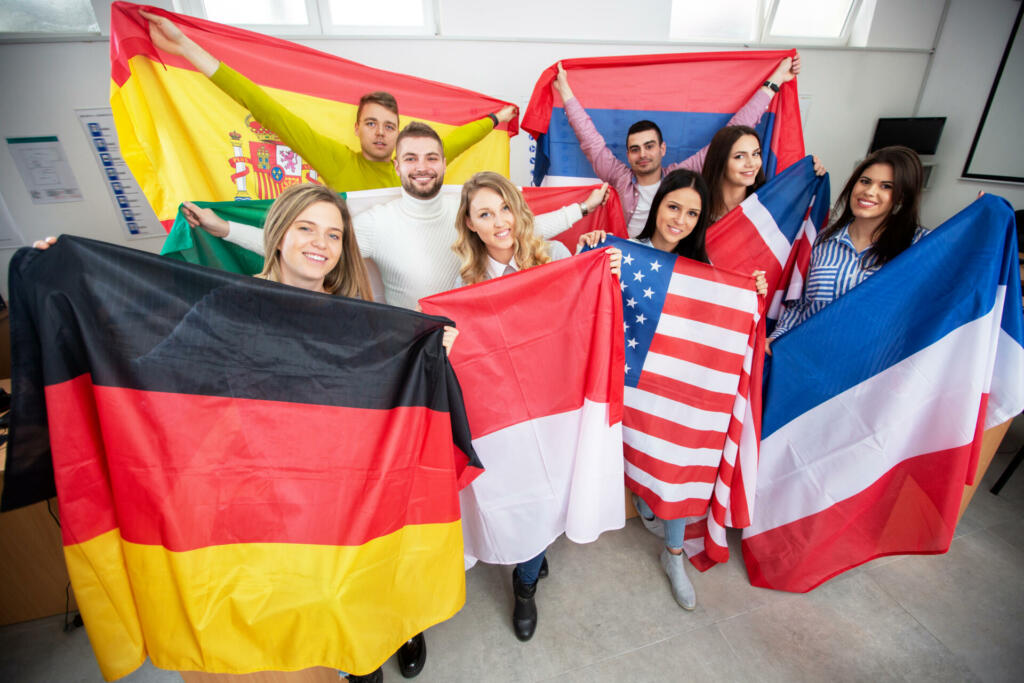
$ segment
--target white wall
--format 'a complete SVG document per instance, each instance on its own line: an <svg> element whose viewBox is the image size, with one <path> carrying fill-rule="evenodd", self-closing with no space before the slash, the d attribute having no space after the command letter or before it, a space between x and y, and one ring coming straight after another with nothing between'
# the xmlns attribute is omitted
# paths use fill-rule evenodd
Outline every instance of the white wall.
<svg viewBox="0 0 1024 683"><path fill-rule="evenodd" d="M1005 197L1017 209L1024 209L1024 185L959 179L1016 15L1021 6L1020 0L951 0L949 12L939 40L918 116L948 116L937 153L933 159L938 163L924 206L923 219L925 225L934 226L954 214L972 201L980 190ZM1016 88L1024 88L1024 83L1017 83Z"/></svg>
<svg viewBox="0 0 1024 683"><path fill-rule="evenodd" d="M299 42L373 66L451 83L516 102L524 109L539 72L560 58L689 50L738 49L730 46L680 46L667 43L669 0L634 0L625 16L619 0L521 0L510 18L508 7L471 0L440 0L442 32L463 38L381 39L312 39ZM0 138L57 134L66 149L85 201L58 205L33 205L6 149L0 153L0 190L27 241L56 233L78 234L158 252L161 239L125 240L110 200L73 108L107 105L109 89L109 48L106 42L0 45ZM884 12L885 26L875 22L867 36L868 49L802 49L804 68L799 80L801 94L810 97L805 133L807 150L818 155L833 173L834 193L866 151L878 116L911 116L927 71L928 54L945 0L881 0L875 12ZM940 165L925 204L926 225L934 225L968 203L982 185L1024 206L1024 190L957 180L1018 4L1018 0L953 0L927 84L920 115L950 116L936 159ZM513 140L512 176L520 184L529 182L528 141L524 133ZM0 251L0 287L6 297L6 274L10 251ZM538 25L546 10L557 6L561 14ZM528 33L534 37L528 41L512 40Z"/></svg>

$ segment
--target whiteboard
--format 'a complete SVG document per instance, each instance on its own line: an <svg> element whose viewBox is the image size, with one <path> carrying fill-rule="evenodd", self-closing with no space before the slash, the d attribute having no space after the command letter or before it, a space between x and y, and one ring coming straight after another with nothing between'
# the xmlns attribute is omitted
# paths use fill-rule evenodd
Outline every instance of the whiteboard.
<svg viewBox="0 0 1024 683"><path fill-rule="evenodd" d="M962 173L962 177L1020 183L1024 184L1024 138L1021 134L1020 125L1024 112L1024 39L1021 35L1024 4L1022 4L1005 50Z"/></svg>

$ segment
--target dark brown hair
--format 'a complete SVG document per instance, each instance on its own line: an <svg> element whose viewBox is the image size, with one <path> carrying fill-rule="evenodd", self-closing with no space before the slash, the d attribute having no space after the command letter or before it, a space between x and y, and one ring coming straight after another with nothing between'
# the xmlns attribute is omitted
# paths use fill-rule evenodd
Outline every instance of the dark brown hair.
<svg viewBox="0 0 1024 683"><path fill-rule="evenodd" d="M676 244L673 253L705 263L710 263L705 244L706 231L709 224L709 195L707 185L701 175L688 169L676 169L664 177L653 199L647 221L638 238L650 240L656 232L657 216L660 205L667 194L680 188L693 188L698 194L701 200L701 211L696 224L692 232Z"/></svg>
<svg viewBox="0 0 1024 683"><path fill-rule="evenodd" d="M388 92L380 91L375 91L363 95L360 99L358 104L356 121L359 122L363 108L366 104L373 103L381 106L395 114L397 118L399 115L398 104L396 98Z"/></svg>
<svg viewBox="0 0 1024 683"><path fill-rule="evenodd" d="M714 136L708 148L701 174L708 186L710 197L710 202L705 211L716 219L721 218L726 212L726 208L722 188L733 145L742 137L749 135L757 139L759 148L761 144L759 136L753 128L746 126L728 126L720 129ZM747 197L765 183L763 164L755 178L755 182L745 190Z"/></svg>
<svg viewBox="0 0 1024 683"><path fill-rule="evenodd" d="M892 209L879 225L872 236L873 247L872 251L877 265L881 265L891 260L911 245L915 232L919 226L919 212L923 181L923 170L918 154L909 148L901 146L889 146L872 152L856 167L846 183L833 209L833 221L818 236L816 243L821 243L833 236L853 220L850 200L853 188L868 168L877 164L888 164L893 170Z"/></svg>

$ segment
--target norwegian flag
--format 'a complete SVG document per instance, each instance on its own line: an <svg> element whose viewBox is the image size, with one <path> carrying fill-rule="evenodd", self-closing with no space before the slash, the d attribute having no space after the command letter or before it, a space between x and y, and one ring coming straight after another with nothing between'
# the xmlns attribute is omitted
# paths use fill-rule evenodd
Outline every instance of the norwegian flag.
<svg viewBox="0 0 1024 683"><path fill-rule="evenodd" d="M716 480L730 475L722 470L722 455L732 412L744 370L751 363L751 338L757 332L758 303L752 277L697 262L636 243L610 238L608 242L623 249L621 284L623 303L626 356L623 431L626 485L644 499L658 517L677 518L702 514L707 508Z"/></svg>
<svg viewBox="0 0 1024 683"><path fill-rule="evenodd" d="M724 448L722 474L716 481L709 514L692 521L686 528L684 549L693 564L702 571L729 558L725 527L744 528L752 525L761 428L761 404L765 330L773 326L779 315L784 301L800 298L811 249L818 232L828 218L830 187L828 176L814 176L812 157L806 157L771 180L710 228L707 239L709 258L715 265L746 273L761 269L766 272L770 304L767 315L760 320L758 333L751 337L750 363L744 366Z"/></svg>

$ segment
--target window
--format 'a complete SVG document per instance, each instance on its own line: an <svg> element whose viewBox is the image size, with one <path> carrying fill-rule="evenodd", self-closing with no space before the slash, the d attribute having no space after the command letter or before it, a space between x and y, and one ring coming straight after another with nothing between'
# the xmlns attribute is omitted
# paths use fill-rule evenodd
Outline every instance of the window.
<svg viewBox="0 0 1024 683"><path fill-rule="evenodd" d="M689 42L760 43L800 42L805 44L844 45L848 43L851 27L862 4L861 0L718 0L712 3L705 0L672 0L670 38Z"/></svg>
<svg viewBox="0 0 1024 683"><path fill-rule="evenodd" d="M100 30L92 4L90 0L49 0L44 3L33 0L4 0L0 5L0 33L11 34L99 34Z"/></svg>
<svg viewBox="0 0 1024 683"><path fill-rule="evenodd" d="M393 34L434 34L433 4L431 0L175 0L175 9L182 13L206 18L214 21L279 35L370 35Z"/></svg>

